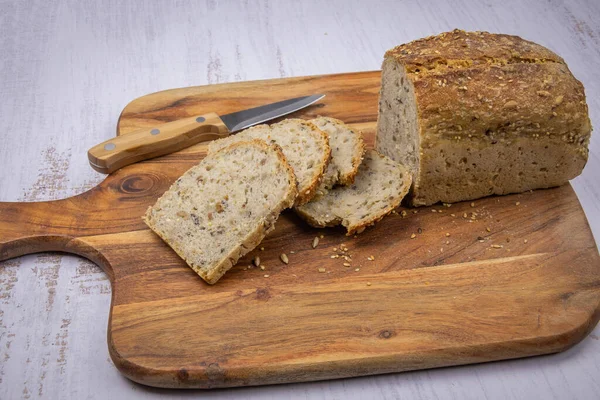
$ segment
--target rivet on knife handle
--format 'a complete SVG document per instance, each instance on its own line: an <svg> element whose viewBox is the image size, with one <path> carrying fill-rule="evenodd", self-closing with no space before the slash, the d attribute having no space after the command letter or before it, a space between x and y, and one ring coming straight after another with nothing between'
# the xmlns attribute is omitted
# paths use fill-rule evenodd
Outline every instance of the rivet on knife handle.
<svg viewBox="0 0 600 400"><path fill-rule="evenodd" d="M107 174L127 165L144 160L177 151L197 143L227 136L230 131L217 114L210 113L199 116L191 117L135 131L109 140L92 147L88 152L88 157L90 164L96 171Z"/></svg>

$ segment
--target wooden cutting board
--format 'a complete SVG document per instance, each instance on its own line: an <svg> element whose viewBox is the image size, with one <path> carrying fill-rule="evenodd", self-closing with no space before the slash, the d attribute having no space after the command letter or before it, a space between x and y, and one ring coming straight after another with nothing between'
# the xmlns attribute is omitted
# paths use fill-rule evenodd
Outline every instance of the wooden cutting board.
<svg viewBox="0 0 600 400"><path fill-rule="evenodd" d="M0 260L34 252L57 250L85 256L103 267L112 282L112 300L108 330L108 346L115 365L126 377L149 386L209 388L318 380L500 360L562 351L581 341L594 327L600 318L600 257L584 214L571 186L443 206L421 208L391 215L357 237L346 237L342 229L317 230L306 225L290 211L283 214L260 248L247 255L213 287L206 284L145 226L140 217L176 178L204 157L206 145L197 145L187 150L120 169L92 190L66 200L35 203L0 203ZM208 111L227 113L292 97L317 93L328 95L323 101L292 116L306 118L322 115L338 118L363 131L370 146L374 141L380 72L366 72L193 87L166 91L136 99L125 108L119 120L117 135ZM266 270L246 268L257 254ZM336 254L352 256L347 268ZM289 266L278 260L283 252L289 256ZM311 245L316 236L321 237L315 250Z"/></svg>

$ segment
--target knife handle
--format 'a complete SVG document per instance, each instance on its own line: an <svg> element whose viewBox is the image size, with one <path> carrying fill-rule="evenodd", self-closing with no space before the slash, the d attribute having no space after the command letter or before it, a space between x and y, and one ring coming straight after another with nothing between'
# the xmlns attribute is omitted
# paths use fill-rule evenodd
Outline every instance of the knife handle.
<svg viewBox="0 0 600 400"><path fill-rule="evenodd" d="M88 152L88 157L91 167L99 172L107 174L133 163L174 152L198 143L228 136L229 130L219 116L215 113L207 113L207 114L191 117L159 125L155 127L142 129L108 140L93 147Z"/></svg>

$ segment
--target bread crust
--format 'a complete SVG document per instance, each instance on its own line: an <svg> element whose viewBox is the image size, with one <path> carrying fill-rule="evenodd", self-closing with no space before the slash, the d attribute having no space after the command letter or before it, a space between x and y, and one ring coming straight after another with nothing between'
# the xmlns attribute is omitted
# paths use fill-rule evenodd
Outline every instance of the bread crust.
<svg viewBox="0 0 600 400"><path fill-rule="evenodd" d="M493 194L504 194L560 185L580 174L587 161L591 127L583 85L574 77L562 58L546 48L516 36L456 30L395 47L385 53L384 68L401 67L414 87L419 127L420 151L419 163L411 192L411 204L416 205L429 205L440 201L451 202L473 199ZM446 166L439 166L440 154L454 154ZM455 164L467 159L466 165Z"/></svg>

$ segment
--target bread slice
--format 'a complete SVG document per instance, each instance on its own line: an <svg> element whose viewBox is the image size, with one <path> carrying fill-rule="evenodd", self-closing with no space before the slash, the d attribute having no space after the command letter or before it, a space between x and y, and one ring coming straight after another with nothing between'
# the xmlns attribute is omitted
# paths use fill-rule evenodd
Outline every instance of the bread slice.
<svg viewBox="0 0 600 400"><path fill-rule="evenodd" d="M301 205L313 198L329 163L331 151L328 141L327 135L313 124L307 121L299 119L287 119L270 126L266 125L259 125L222 139L209 143L209 153L235 142L253 139L261 139L268 143L275 143L280 146L283 153L295 173L298 184L298 196L294 205Z"/></svg>
<svg viewBox="0 0 600 400"><path fill-rule="evenodd" d="M352 183L360 165L364 151L364 142L361 133L351 128L340 120L327 117L319 117L310 121L327 134L331 151L331 159L319 188L317 196L324 194L336 184L347 185Z"/></svg>
<svg viewBox="0 0 600 400"><path fill-rule="evenodd" d="M144 221L156 233L201 277L212 285L243 256L257 246L269 231L274 230L274 224L282 210L291 206L296 196L296 183L294 174L282 153L276 146L271 146L260 140L237 142L211 153L177 180L171 187L146 213Z"/></svg>
<svg viewBox="0 0 600 400"><path fill-rule="evenodd" d="M378 153L374 150L368 150L352 185L335 187L325 195L294 210L311 225L317 227L335 226L340 224L347 228L347 236L361 232L368 226L372 225L381 219L399 205L409 190L412 180L411 176L405 167Z"/></svg>

